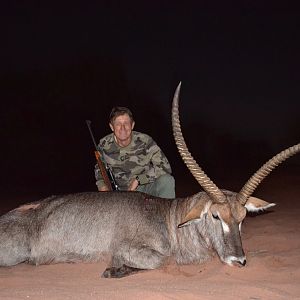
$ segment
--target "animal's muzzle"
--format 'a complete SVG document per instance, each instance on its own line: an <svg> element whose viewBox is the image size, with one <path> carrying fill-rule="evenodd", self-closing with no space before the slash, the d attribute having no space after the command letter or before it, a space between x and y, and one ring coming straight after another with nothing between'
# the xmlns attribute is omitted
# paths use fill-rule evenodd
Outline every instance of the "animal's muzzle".
<svg viewBox="0 0 300 300"><path fill-rule="evenodd" d="M233 259L232 264L239 267L242 267L246 265L246 260L245 258L241 258L239 259L234 260Z"/></svg>
<svg viewBox="0 0 300 300"><path fill-rule="evenodd" d="M224 261L228 264L228 265L241 267L246 265L246 258L245 256L239 257L231 256L229 257Z"/></svg>
<svg viewBox="0 0 300 300"><path fill-rule="evenodd" d="M246 264L246 259L240 259L242 260L237 260L233 262L233 264L238 266L239 267L244 267Z"/></svg>

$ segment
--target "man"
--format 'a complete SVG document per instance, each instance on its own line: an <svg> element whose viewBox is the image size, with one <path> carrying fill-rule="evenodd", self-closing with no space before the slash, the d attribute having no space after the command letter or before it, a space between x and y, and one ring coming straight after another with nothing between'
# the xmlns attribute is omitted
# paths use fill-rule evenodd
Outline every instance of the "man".
<svg viewBox="0 0 300 300"><path fill-rule="evenodd" d="M125 107L114 107L111 112L109 120L109 126L113 132L100 140L99 145L103 151L104 158L110 167L121 190L136 191L144 192L154 196L165 198L175 198L175 181L171 173L171 167L165 155L159 147L150 136L139 132L133 131L135 124L131 111ZM95 169L96 184L99 191L107 191L108 189L104 182L98 167L96 164Z"/></svg>

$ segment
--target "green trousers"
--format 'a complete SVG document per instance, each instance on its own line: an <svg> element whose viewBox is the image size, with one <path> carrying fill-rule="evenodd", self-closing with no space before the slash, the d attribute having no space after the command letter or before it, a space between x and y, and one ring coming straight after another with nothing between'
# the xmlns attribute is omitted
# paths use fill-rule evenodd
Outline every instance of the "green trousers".
<svg viewBox="0 0 300 300"><path fill-rule="evenodd" d="M173 176L168 174L164 174L151 183L143 185L139 185L136 190L142 192L146 193L150 195L159 197L164 198L168 198L172 199L175 198L175 180Z"/></svg>

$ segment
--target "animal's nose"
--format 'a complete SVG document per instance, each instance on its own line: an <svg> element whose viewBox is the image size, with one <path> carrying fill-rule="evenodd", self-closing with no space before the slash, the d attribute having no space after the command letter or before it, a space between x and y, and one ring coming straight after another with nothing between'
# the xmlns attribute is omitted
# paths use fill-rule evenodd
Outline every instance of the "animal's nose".
<svg viewBox="0 0 300 300"><path fill-rule="evenodd" d="M237 263L241 264L239 265L245 266L246 264L246 259L243 259Z"/></svg>
<svg viewBox="0 0 300 300"><path fill-rule="evenodd" d="M246 259L245 258L241 258L236 260L235 259L234 264L237 264L235 265L242 267L240 266L245 266L246 264Z"/></svg>
<svg viewBox="0 0 300 300"><path fill-rule="evenodd" d="M243 256L231 256L227 258L224 262L228 264L228 265L241 267L246 265L246 258L243 254Z"/></svg>
<svg viewBox="0 0 300 300"><path fill-rule="evenodd" d="M246 259L243 257L239 257L241 258L234 258L231 262L232 264L236 266L241 267L246 265Z"/></svg>

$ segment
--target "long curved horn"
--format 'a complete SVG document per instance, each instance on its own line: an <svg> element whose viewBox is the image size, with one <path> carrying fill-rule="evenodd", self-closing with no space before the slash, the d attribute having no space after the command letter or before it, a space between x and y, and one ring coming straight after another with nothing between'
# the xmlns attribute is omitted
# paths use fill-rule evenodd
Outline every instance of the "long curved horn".
<svg viewBox="0 0 300 300"><path fill-rule="evenodd" d="M181 81L176 89L173 99L172 110L172 123L173 133L178 150L185 164L188 168L194 177L197 181L202 187L212 198L216 202L225 202L226 198L222 191L216 186L213 182L204 172L193 158L187 147L181 131L181 125L180 125L178 104L181 85Z"/></svg>
<svg viewBox="0 0 300 300"><path fill-rule="evenodd" d="M266 176L277 166L283 162L288 158L300 152L300 143L283 150L280 153L276 155L264 164L257 172L253 174L249 180L246 183L238 194L238 198L241 204L244 206L247 200L255 190L257 187Z"/></svg>

